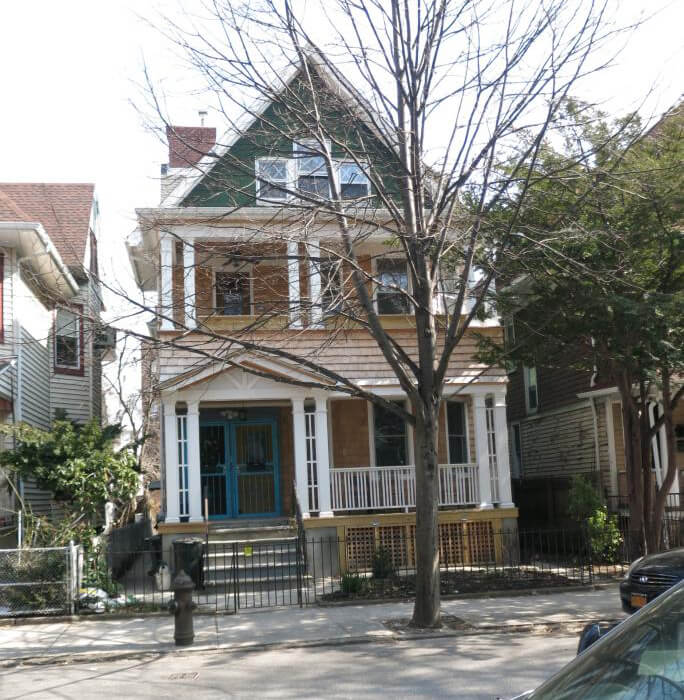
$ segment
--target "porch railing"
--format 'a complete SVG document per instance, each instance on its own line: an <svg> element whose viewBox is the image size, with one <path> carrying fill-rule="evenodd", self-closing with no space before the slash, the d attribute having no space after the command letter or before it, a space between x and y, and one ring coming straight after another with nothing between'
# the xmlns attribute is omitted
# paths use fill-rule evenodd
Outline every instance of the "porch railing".
<svg viewBox="0 0 684 700"><path fill-rule="evenodd" d="M333 511L378 510L396 508L415 508L415 466L405 466L334 468L330 470L332 505ZM447 506L462 505L473 505L479 503L478 480L478 464L450 464L439 466L439 504Z"/></svg>

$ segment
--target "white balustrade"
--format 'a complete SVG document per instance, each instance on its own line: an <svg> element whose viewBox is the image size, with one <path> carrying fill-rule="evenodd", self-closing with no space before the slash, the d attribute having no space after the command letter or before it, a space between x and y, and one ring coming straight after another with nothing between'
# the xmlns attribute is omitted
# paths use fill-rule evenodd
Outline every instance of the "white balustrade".
<svg viewBox="0 0 684 700"><path fill-rule="evenodd" d="M396 508L415 508L415 469L413 465L404 466L342 468L330 468L332 507L333 511L378 510ZM439 505L451 506L458 505L474 505L479 503L478 474L478 464L439 465Z"/></svg>

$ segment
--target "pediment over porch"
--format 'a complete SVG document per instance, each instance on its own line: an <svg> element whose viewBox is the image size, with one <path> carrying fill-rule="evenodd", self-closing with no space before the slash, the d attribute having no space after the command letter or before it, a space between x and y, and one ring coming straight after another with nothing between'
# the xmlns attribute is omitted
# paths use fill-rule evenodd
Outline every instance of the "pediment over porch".
<svg viewBox="0 0 684 700"><path fill-rule="evenodd" d="M210 362L165 381L160 386L163 401L175 398L181 400L222 401L253 399L284 399L308 397L320 392L325 387L334 387L334 382L320 374L285 361L275 358L268 358L252 353L244 352L230 357L220 362Z"/></svg>

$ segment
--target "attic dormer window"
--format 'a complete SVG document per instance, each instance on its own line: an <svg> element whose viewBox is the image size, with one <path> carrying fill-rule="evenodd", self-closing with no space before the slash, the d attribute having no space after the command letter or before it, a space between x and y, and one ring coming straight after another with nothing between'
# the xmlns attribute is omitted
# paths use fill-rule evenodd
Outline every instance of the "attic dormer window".
<svg viewBox="0 0 684 700"><path fill-rule="evenodd" d="M369 179L357 163L349 162L342 162L339 166L339 175L341 198L344 200L356 199L368 196L370 188Z"/></svg>
<svg viewBox="0 0 684 700"><path fill-rule="evenodd" d="M304 140L293 143L293 152L296 163L297 175L297 187L299 191L326 199L330 197L330 188L328 174L325 159L321 154L322 150L321 144L314 140ZM330 145L326 143L326 150Z"/></svg>

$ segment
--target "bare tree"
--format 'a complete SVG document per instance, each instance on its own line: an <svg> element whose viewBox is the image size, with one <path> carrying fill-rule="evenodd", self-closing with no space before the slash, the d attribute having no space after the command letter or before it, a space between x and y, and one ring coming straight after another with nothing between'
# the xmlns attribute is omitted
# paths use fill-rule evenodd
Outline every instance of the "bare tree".
<svg viewBox="0 0 684 700"><path fill-rule="evenodd" d="M169 232L188 219L193 204L218 207L203 214L204 238L240 229L234 243L195 242L195 270L185 268L185 274L199 275L207 259L220 257L236 272L260 263L252 282L267 286L273 303L254 310L247 327L218 329L199 299L194 319L182 308L137 304L182 333L151 339L162 351L192 353L198 365L212 361L230 366L235 351L246 349L311 371L311 380L283 376L280 381L361 397L396 413L415 428L417 582L413 625L440 625L439 562L437 528L438 480L437 433L439 407L455 350L469 335L474 321L490 312L484 301L494 276L493 256L504 251L516 224L514 216L502 227L482 226L504 196L515 190L522 205L539 147L561 103L579 78L597 68L593 53L614 35L602 26L607 2L439 0L337 0L316 5L277 0L244 3L216 0L203 3L202 15L166 22L165 32L209 90L229 133L205 156L203 145L174 131L156 82L147 75L148 100L158 121L182 145L188 166L177 179L162 219L152 211L139 213L143 227ZM343 338L352 329L362 329L371 337L410 402L409 411L326 364L326 346ZM406 276L368 264L362 251L377 241L388 244L408 271ZM377 295L411 317L411 343L393 333L378 313ZM254 173L254 149L277 160L294 143L301 177L266 166ZM308 292L295 304L281 275L267 267L269 261L296 267ZM302 319L331 331L316 341L302 329ZM258 214L249 206L256 201L273 205ZM533 137L521 147L518 136L523 129Z"/></svg>

